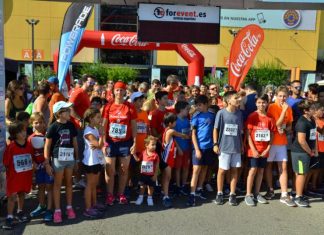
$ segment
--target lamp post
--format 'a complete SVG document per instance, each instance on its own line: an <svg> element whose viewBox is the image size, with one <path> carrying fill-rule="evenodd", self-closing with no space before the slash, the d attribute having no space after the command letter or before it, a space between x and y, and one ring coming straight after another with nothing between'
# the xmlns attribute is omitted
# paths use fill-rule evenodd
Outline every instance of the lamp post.
<svg viewBox="0 0 324 235"><path fill-rule="evenodd" d="M35 24L36 26L39 22L39 20L37 19L26 19L26 21L30 26L31 24L32 30L32 89L34 89L34 61L35 58L34 53L34 30Z"/></svg>

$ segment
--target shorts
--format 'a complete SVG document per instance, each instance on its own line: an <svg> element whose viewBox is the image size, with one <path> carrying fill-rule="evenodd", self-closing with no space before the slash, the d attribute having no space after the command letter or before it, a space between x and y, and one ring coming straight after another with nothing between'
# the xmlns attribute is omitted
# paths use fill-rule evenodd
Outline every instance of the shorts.
<svg viewBox="0 0 324 235"><path fill-rule="evenodd" d="M52 165L55 172L60 171L62 171L67 168L69 169L73 169L76 162L74 161L59 161L58 158L53 158L53 160Z"/></svg>
<svg viewBox="0 0 324 235"><path fill-rule="evenodd" d="M214 153L213 148L208 148L210 149L202 149L200 150L202 154L202 158L201 159L197 159L196 157L195 150L193 150L192 155L192 165L210 166L211 166L215 163L217 155Z"/></svg>
<svg viewBox="0 0 324 235"><path fill-rule="evenodd" d="M54 183L54 179L53 177L48 175L45 168L44 167L37 169L35 172L35 176L36 184L52 184Z"/></svg>
<svg viewBox="0 0 324 235"><path fill-rule="evenodd" d="M225 153L221 152L219 156L219 168L224 170L228 170L231 168L237 168L241 167L241 153Z"/></svg>
<svg viewBox="0 0 324 235"><path fill-rule="evenodd" d="M103 168L103 165L99 164L94 165L90 166L83 164L83 168L85 173L89 174L93 173L91 174L97 174L101 172Z"/></svg>
<svg viewBox="0 0 324 235"><path fill-rule="evenodd" d="M183 151L183 155L178 155L178 153L175 159L175 166L174 168L178 169L183 168L187 168L185 169L189 168L190 164L191 152L190 150L185 150L187 151Z"/></svg>
<svg viewBox="0 0 324 235"><path fill-rule="evenodd" d="M292 157L292 167L294 172L298 174L303 175L308 173L310 169L310 156L306 153L301 153L293 152L291 153Z"/></svg>
<svg viewBox="0 0 324 235"><path fill-rule="evenodd" d="M107 156L111 158L120 157L127 157L131 155L130 152L130 148L131 148L133 144L133 140L131 139L126 141L112 142L108 142L107 152Z"/></svg>
<svg viewBox="0 0 324 235"><path fill-rule="evenodd" d="M159 169L162 171L169 166L168 165L165 161L164 163L164 160L162 158L162 154L161 154L163 149L162 146L161 142L159 140L156 144L156 153L158 154L159 158Z"/></svg>
<svg viewBox="0 0 324 235"><path fill-rule="evenodd" d="M267 163L267 158L257 158L249 157L248 160L248 167L251 168L265 168Z"/></svg>
<svg viewBox="0 0 324 235"><path fill-rule="evenodd" d="M150 187L154 187L156 184L157 183L153 181L152 178L154 176L145 175L141 174L140 176L139 185L146 185Z"/></svg>
<svg viewBox="0 0 324 235"><path fill-rule="evenodd" d="M272 145L269 152L269 156L267 161L270 162L277 162L288 161L287 150L287 146L285 145Z"/></svg>

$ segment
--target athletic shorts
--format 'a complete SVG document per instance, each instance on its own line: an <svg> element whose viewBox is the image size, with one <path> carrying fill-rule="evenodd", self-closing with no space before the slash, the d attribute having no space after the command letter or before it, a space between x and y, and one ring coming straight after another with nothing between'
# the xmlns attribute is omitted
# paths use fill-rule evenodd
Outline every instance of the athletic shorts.
<svg viewBox="0 0 324 235"><path fill-rule="evenodd" d="M241 167L241 153L225 153L221 152L219 156L219 168L224 170L228 170L231 168L237 168Z"/></svg>
<svg viewBox="0 0 324 235"><path fill-rule="evenodd" d="M311 157L306 153L301 153L293 152L291 153L292 157L292 167L294 172L298 174L303 175L308 173L310 169L310 159Z"/></svg>
<svg viewBox="0 0 324 235"><path fill-rule="evenodd" d="M248 167L251 168L265 168L267 163L267 158L257 158L249 157L248 160Z"/></svg>
<svg viewBox="0 0 324 235"><path fill-rule="evenodd" d="M195 150L193 150L192 155L192 165L210 166L212 166L216 160L217 155L214 153L213 148L209 148L211 149L202 149L200 150L202 154L202 155L201 159L197 159L196 155Z"/></svg>
<svg viewBox="0 0 324 235"><path fill-rule="evenodd" d="M35 178L36 184L53 184L54 180L54 178L53 177L48 175L45 168L44 167L37 169L35 172Z"/></svg>
<svg viewBox="0 0 324 235"><path fill-rule="evenodd" d="M90 174L96 174L100 173L103 168L103 165L99 164L94 165L90 166L83 164L83 168L85 173Z"/></svg>
<svg viewBox="0 0 324 235"><path fill-rule="evenodd" d="M69 169L73 169L76 162L74 161L60 161L56 158L53 158L53 163L52 165L55 172L63 171L63 170L68 168Z"/></svg>
<svg viewBox="0 0 324 235"><path fill-rule="evenodd" d="M185 169L189 168L190 164L191 152L190 150L185 150L187 151L183 151L183 155L181 155L177 154L175 160L175 164L174 168L178 169L185 168Z"/></svg>
<svg viewBox="0 0 324 235"><path fill-rule="evenodd" d="M107 156L111 158L120 157L126 157L130 156L130 148L131 148L133 144L133 140L131 139L126 141L112 142L108 142L107 152Z"/></svg>
<svg viewBox="0 0 324 235"><path fill-rule="evenodd" d="M269 157L267 159L268 162L277 162L288 161L287 150L287 146L285 145L272 145L269 152Z"/></svg>
<svg viewBox="0 0 324 235"><path fill-rule="evenodd" d="M154 187L156 184L152 179L153 176L150 176L141 174L140 176L139 185L146 185L152 187Z"/></svg>

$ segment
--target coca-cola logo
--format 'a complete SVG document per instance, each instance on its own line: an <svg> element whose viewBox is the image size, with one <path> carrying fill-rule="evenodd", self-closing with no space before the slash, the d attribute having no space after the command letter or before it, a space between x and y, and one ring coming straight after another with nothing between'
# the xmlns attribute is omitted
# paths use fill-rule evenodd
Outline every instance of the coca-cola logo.
<svg viewBox="0 0 324 235"><path fill-rule="evenodd" d="M111 40L111 45L116 46L132 46L136 47L136 46L140 47L144 47L148 45L148 42L138 42L137 37L137 35L131 36L122 36L121 34L117 34L113 36Z"/></svg>
<svg viewBox="0 0 324 235"><path fill-rule="evenodd" d="M230 63L230 69L234 76L239 77L241 77L243 70L245 66L253 55L253 53L258 45L259 41L260 43L261 34L256 34L258 35L252 34L252 36L250 31L247 31L247 32L240 44L240 50L241 50L237 57Z"/></svg>
<svg viewBox="0 0 324 235"><path fill-rule="evenodd" d="M192 50L189 48L187 44L182 44L181 47L191 58L194 58L196 55L196 53Z"/></svg>

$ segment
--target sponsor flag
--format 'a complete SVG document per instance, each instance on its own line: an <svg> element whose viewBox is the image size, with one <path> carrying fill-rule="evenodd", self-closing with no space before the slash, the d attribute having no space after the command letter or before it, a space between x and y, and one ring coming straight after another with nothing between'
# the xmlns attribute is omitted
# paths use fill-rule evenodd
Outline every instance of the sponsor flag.
<svg viewBox="0 0 324 235"><path fill-rule="evenodd" d="M264 39L264 32L262 28L257 25L251 24L241 29L235 37L232 44L230 53L229 64L229 73L228 77L229 79L229 83L236 91L240 84L244 79L249 70L252 65L254 59Z"/></svg>
<svg viewBox="0 0 324 235"><path fill-rule="evenodd" d="M65 85L66 87L65 78L69 69L69 66L81 40L83 34L89 18L91 15L93 7L93 4L81 3L72 3L68 9L65 15L61 34L59 52L58 71L59 88L61 92Z"/></svg>

